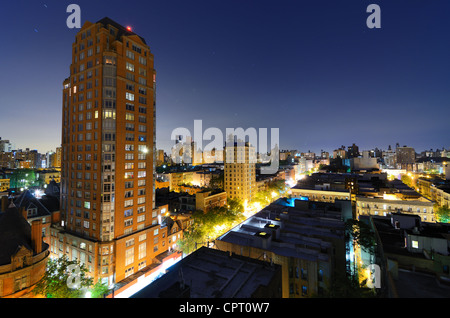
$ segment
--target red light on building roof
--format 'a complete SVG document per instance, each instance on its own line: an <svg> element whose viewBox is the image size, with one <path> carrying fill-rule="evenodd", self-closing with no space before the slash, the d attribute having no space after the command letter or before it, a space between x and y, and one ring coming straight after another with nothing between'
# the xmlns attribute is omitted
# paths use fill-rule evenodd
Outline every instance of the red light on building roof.
<svg viewBox="0 0 450 318"><path fill-rule="evenodd" d="M129 26L127 26L126 29L131 32L132 30L133 29Z"/></svg>

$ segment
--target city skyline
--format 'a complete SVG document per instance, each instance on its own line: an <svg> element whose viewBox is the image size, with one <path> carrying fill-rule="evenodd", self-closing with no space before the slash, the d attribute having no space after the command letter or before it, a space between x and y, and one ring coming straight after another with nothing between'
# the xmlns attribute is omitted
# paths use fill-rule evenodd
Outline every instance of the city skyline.
<svg viewBox="0 0 450 318"><path fill-rule="evenodd" d="M280 128L280 149L293 149L318 152L322 149L330 152L342 145L347 147L355 143L361 150L376 148L384 149L397 143L414 147L418 152L432 148L448 148L445 119L450 113L447 106L450 62L446 57L449 45L445 37L450 25L444 14L450 9L450 4L400 1L393 4L383 1L377 1L381 8L381 29L369 29L366 25L368 2L349 1L345 4L328 2L313 4L284 1L275 5L266 1L214 3L203 1L193 3L152 1L145 4L131 2L124 8L119 1L93 3L78 1L81 11L81 22L96 21L107 16L121 24L129 26L144 37L155 55L156 83L156 147L168 151L173 143L169 137L174 128L185 127L191 130L195 119L202 119L205 127L232 128ZM19 148L36 149L40 152L54 151L61 143L61 119L62 81L69 76L70 45L77 30L66 27L68 1L5 3L2 18L10 29L5 35L5 43L11 43L11 49L0 52L2 64L0 104L4 113L0 118L0 138L8 139Z"/></svg>

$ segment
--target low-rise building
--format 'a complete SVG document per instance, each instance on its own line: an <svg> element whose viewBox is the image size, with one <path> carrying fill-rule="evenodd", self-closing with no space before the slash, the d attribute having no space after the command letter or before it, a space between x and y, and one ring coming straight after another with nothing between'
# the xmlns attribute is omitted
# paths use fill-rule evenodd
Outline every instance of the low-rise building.
<svg viewBox="0 0 450 318"><path fill-rule="evenodd" d="M0 217L0 298L24 298L39 297L39 295L35 295L31 292L35 286L44 276L49 255L49 246L42 240L42 222L39 220L35 220L30 224L23 216L17 207L13 204L5 197L3 196Z"/></svg>
<svg viewBox="0 0 450 318"><path fill-rule="evenodd" d="M421 177L417 179L417 185L419 192L429 199L436 202L437 205L450 207L450 181L437 178L427 178Z"/></svg>
<svg viewBox="0 0 450 318"><path fill-rule="evenodd" d="M423 222L436 222L433 207L434 203L428 199L427 201L421 200L392 200L381 198L375 198L360 196L356 196L356 216L363 215L388 216L393 213L400 213L419 216Z"/></svg>
<svg viewBox="0 0 450 318"><path fill-rule="evenodd" d="M337 201L333 203L294 200L294 206L272 203L214 241L217 249L282 265L282 298L297 298L323 294L328 289L336 273L344 274L346 269L346 256L344 234L344 220L352 216L351 201Z"/></svg>
<svg viewBox="0 0 450 318"><path fill-rule="evenodd" d="M200 210L204 212L206 212L212 208L226 206L227 204L227 193L221 190L217 190L219 191L207 191L197 192L196 195L196 210Z"/></svg>
<svg viewBox="0 0 450 318"><path fill-rule="evenodd" d="M450 260L449 245L450 241L449 230L449 225L440 223L424 223L416 216L400 214L394 214L389 217L371 217L382 246L384 256L387 261L388 269L396 290L397 297L420 297L424 298L435 297L450 298L450 289L448 285L450 281Z"/></svg>
<svg viewBox="0 0 450 318"><path fill-rule="evenodd" d="M191 184L193 180L194 173L193 171L189 171L187 172L174 172L169 174L169 187L170 191L180 192L180 186L182 185L186 185Z"/></svg>
<svg viewBox="0 0 450 318"><path fill-rule="evenodd" d="M164 216L163 222L167 225L168 245L168 250L170 251L174 250L178 250L177 242L184 238L183 234L186 229L193 224L192 213L166 213L165 218Z"/></svg>

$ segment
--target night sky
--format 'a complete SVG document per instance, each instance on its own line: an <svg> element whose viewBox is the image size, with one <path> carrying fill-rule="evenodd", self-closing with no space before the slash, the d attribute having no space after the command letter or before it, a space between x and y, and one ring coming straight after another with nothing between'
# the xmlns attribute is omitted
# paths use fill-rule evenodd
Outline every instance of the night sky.
<svg viewBox="0 0 450 318"><path fill-rule="evenodd" d="M106 16L125 26L131 26L136 33L145 38L154 55L157 74L156 106L157 110L157 147L168 150L174 142L170 140L172 129L184 126L193 132L194 119L202 119L203 127L234 128L280 128L280 148L307 151L331 150L356 143L363 150L375 148L385 149L398 143L414 147L418 152L432 148L450 148L449 120L450 110L450 1L424 0L370 0L311 1L293 0L208 0L108 1L16 0L2 2L0 16L3 28L0 55L0 137L10 140L16 148L29 148L44 152L55 149L61 142L62 81L68 77L71 58L71 45L78 30L66 27L67 6L73 2L81 6L81 20L95 22ZM366 7L373 2L381 7L381 29L368 29Z"/></svg>

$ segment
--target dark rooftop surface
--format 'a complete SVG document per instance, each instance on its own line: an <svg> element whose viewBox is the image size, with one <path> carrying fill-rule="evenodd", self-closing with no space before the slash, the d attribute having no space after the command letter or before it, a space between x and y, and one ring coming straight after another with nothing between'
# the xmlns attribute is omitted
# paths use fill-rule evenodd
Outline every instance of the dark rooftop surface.
<svg viewBox="0 0 450 318"><path fill-rule="evenodd" d="M450 298L450 286L438 283L435 277L427 274L403 270L398 270L398 278L395 283L396 283L396 287L399 298Z"/></svg>
<svg viewBox="0 0 450 318"><path fill-rule="evenodd" d="M131 297L134 298L162 298L167 297L174 298L179 297L202 298L230 298L234 297L241 298L249 298L261 286L267 285L274 277L280 269L280 265L273 264L244 257L213 249L203 247L184 258L176 264L169 268L167 273Z"/></svg>
<svg viewBox="0 0 450 318"><path fill-rule="evenodd" d="M98 21L97 22L97 23L101 23L106 26L107 24L111 25L117 29L118 29L118 32L117 37L121 38L120 37L120 36L125 35L127 36L134 35L138 36L143 42L145 45L146 43L145 39L133 32L129 30L120 24L116 22L108 17L106 17Z"/></svg>
<svg viewBox="0 0 450 318"><path fill-rule="evenodd" d="M31 237L31 226L20 213L18 209L14 205L10 205L5 212L0 212L0 265L8 264L11 263L11 256L16 253L20 246L24 246L28 249L32 250Z"/></svg>

